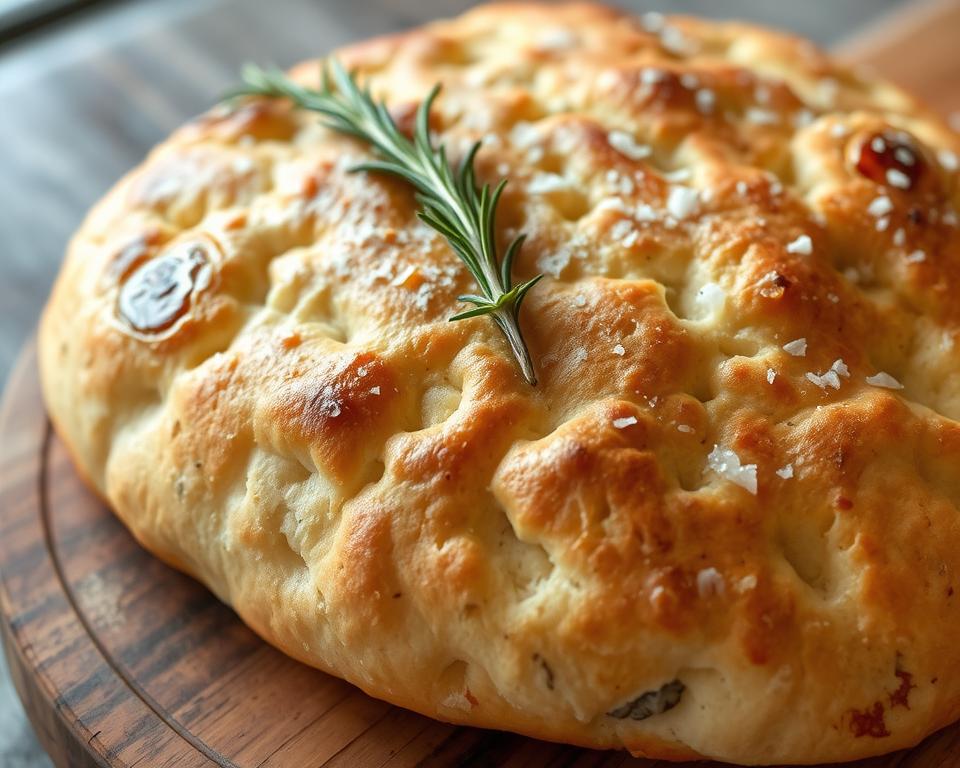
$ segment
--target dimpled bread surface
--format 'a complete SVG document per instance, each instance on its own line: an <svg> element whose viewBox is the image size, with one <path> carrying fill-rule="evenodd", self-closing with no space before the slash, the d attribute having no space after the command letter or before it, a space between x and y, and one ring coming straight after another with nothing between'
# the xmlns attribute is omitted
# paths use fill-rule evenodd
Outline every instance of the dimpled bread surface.
<svg viewBox="0 0 960 768"><path fill-rule="evenodd" d="M475 284L443 239L417 220L414 196L402 181L349 169L372 155L366 145L323 128L318 115L262 98L216 108L179 130L95 207L74 239L43 318L40 339L44 391L51 415L80 469L147 549L203 582L270 643L379 697L437 718L667 759L710 758L747 763L843 760L905 748L960 716L960 299L958 136L903 92L839 66L806 41L745 25L627 14L593 5L480 7L459 18L336 51L408 131L416 108L435 83L443 85L430 125L455 159L479 139L478 176L488 182L510 178L496 219L501 248L521 230L529 236L513 267L516 281L546 274L525 302L520 320L540 381L531 388L489 318L448 322ZM293 69L295 79L318 86L320 61Z"/></svg>

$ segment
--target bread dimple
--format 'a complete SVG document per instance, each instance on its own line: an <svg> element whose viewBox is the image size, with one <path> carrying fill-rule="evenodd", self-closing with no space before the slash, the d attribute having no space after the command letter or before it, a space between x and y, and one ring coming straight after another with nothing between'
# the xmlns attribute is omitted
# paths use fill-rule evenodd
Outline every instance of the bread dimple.
<svg viewBox="0 0 960 768"><path fill-rule="evenodd" d="M444 85L430 124L455 158L481 139L477 168L483 180L510 179L496 222L501 243L526 232L514 277L546 276L525 301L521 321L541 383L525 385L503 340L487 319L448 323L472 280L441 238L418 220L411 190L395 180L349 170L370 151L283 102L257 100L215 109L178 131L94 209L73 242L41 325L42 375L50 413L80 465L145 547L202 580L266 638L297 658L345 677L377 696L440 718L664 758L707 757L750 763L852 759L909 745L960 715L960 657L951 638L960 616L954 582L960 563L960 352L956 347L960 259L958 137L901 91L842 68L805 41L752 27L649 15L640 19L595 5L482 6L459 18L347 48L335 54L385 100L402 128L435 82ZM671 685L672 707L640 720L629 702L652 701ZM293 75L315 85L320 65L309 61Z"/></svg>

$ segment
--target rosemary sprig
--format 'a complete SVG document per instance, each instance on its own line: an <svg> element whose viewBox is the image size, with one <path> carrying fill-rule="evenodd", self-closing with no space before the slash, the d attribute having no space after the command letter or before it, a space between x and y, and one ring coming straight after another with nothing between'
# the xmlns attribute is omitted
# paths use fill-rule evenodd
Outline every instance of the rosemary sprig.
<svg viewBox="0 0 960 768"><path fill-rule="evenodd" d="M429 113L441 86L437 85L418 108L412 141L401 133L383 103L373 99L368 88L361 88L350 74L336 61L323 71L321 90L310 89L290 80L282 72L249 65L243 69L244 86L231 94L289 98L297 107L323 114L327 127L359 139L371 145L379 159L354 166L351 171L383 172L401 178L414 187L421 208L417 216L444 237L472 274L481 292L457 297L474 307L451 317L450 321L489 315L504 334L527 382L534 386L538 380L517 320L524 297L543 275L516 285L512 284L511 268L525 238L520 234L509 245L502 260L498 258L495 240L496 209L507 180L502 180L494 187L476 185L474 160L481 143L477 141L456 168L452 168L443 145L433 146L429 128Z"/></svg>

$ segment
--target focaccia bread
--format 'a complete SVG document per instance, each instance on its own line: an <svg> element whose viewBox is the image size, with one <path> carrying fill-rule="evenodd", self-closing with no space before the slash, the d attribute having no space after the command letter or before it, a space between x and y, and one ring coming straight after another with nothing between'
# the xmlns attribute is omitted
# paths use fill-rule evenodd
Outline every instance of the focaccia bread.
<svg viewBox="0 0 960 768"><path fill-rule="evenodd" d="M545 273L525 302L520 322L541 381L531 388L489 318L449 322L472 278L441 237L419 221L410 187L382 175L350 172L371 150L280 100L253 99L215 109L176 132L94 209L73 241L41 325L42 375L51 416L82 471L146 548L205 583L270 643L381 698L441 719L671 759L706 757L748 763L841 760L903 748L960 716L960 268L958 136L900 90L840 67L805 41L748 26L625 14L599 6L484 5L457 19L336 52L406 129L431 86L443 84L430 125L454 158L482 139L477 165L482 180L510 179L496 221L499 239L528 234L513 271L518 282ZM319 61L293 70L301 82L318 85Z"/></svg>

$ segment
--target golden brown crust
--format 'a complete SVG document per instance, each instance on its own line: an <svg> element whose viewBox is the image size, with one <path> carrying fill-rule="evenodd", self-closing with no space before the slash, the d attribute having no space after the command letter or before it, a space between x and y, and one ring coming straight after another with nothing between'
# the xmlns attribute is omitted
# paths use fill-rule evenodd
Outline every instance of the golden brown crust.
<svg viewBox="0 0 960 768"><path fill-rule="evenodd" d="M51 415L86 473L146 547L205 582L263 636L296 657L342 676L378 696L440 718L670 759L701 756L751 763L850 759L906 746L960 716L957 572L960 568L960 355L958 138L901 91L840 68L806 42L752 27L650 16L639 19L595 6L483 5L459 19L347 48L337 55L371 82L403 125L434 82L444 83L433 124L455 156L483 138L478 164L484 179L510 178L498 223L502 239L527 231L516 278L549 275L528 298L522 321L542 381L535 390L523 383L502 340L486 320L447 323L470 279L439 237L417 222L410 190L388 179L347 172L368 150L280 103L250 102L233 111L218 108L177 132L94 209L73 243L40 328L43 381ZM294 70L307 83L316 79L315 61Z"/></svg>

